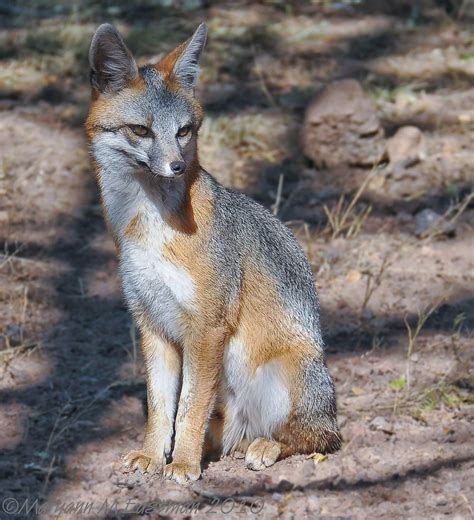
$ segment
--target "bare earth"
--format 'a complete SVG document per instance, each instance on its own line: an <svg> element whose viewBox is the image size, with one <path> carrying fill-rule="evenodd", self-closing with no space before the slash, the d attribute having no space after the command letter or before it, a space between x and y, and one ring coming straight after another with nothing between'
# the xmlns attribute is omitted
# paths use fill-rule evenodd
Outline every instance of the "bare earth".
<svg viewBox="0 0 474 520"><path fill-rule="evenodd" d="M118 11L96 11L38 18L5 17L0 28L0 233L2 244L0 259L0 518L81 518L102 519L151 517L300 518L472 518L474 505L473 381L474 275L474 200L457 212L474 186L474 35L469 11L461 20L423 2L422 16L413 22L410 11L334 5L293 8L239 3L187 12L131 9L118 1ZM328 362L338 393L339 419L345 441L341 452L327 457L293 456L260 473L246 470L242 459L228 457L205 464L202 479L183 487L155 476L125 471L120 462L125 453L140 446L143 438L145 389L137 336L121 298L114 247L104 227L95 181L91 172L81 124L87 106L86 47L96 24L106 19L114 21L128 34L131 47L145 62L174 47L204 18L211 26L199 94L209 115L201 131L201 164L226 185L242 190L276 211L298 236L313 266L320 295ZM375 173L367 166L316 167L304 157L299 139L306 104L329 80L355 77L371 100L388 139L401 126L414 125L422 131L426 154L400 174L384 161ZM368 175L373 175L351 215L372 207L359 231L335 233L322 206L334 211L343 193L346 206ZM455 216L455 234L430 233L422 239L415 236L415 216L425 208Z"/></svg>

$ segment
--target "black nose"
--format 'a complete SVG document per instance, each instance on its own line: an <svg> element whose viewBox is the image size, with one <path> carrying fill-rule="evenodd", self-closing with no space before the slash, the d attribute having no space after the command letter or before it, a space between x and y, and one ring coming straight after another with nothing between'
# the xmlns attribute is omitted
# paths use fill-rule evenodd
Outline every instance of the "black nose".
<svg viewBox="0 0 474 520"><path fill-rule="evenodd" d="M179 174L183 173L186 167L186 163L183 161L174 161L170 163L170 167L174 174L178 175Z"/></svg>

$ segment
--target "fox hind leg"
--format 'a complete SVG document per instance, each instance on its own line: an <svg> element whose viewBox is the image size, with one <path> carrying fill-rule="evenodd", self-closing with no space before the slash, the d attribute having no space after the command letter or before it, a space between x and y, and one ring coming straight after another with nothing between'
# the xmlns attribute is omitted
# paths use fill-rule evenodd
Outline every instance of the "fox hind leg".
<svg viewBox="0 0 474 520"><path fill-rule="evenodd" d="M298 382L297 386L300 390L299 394L295 399L295 404L287 422L274 433L274 438L286 446L282 451L282 458L294 454L317 453L331 453L336 451L341 447L342 439L337 423L335 389L328 370L324 362L318 359L310 359L302 368L298 375Z"/></svg>
<svg viewBox="0 0 474 520"><path fill-rule="evenodd" d="M324 453L330 453L336 451L340 448L342 440L337 424L336 413L336 404L334 387L327 368L321 359L310 359L300 365L293 375L290 384L293 390L292 409L287 418L281 425L273 430L269 437L258 437L251 443L246 452L245 461L247 467L254 470L260 470L272 465L278 460L297 454L305 454L317 452Z"/></svg>

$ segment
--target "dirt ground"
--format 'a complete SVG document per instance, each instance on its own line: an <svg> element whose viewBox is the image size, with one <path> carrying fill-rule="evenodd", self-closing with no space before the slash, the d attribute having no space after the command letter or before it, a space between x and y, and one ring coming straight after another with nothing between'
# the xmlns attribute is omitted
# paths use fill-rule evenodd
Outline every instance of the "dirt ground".
<svg viewBox="0 0 474 520"><path fill-rule="evenodd" d="M474 20L470 2L453 2L449 14L440 6L421 1L419 14L408 2L219 3L181 2L179 8L160 7L160 2L79 3L76 10L69 2L0 3L0 302L0 518L88 518L92 519L194 517L257 518L472 518L474 505L473 380L474 276L474 200L468 198L474 187ZM95 27L104 20L116 22L143 63L158 57L188 36L199 21L206 20L210 30L199 92L208 116L201 131L201 163L223 183L245 192L276 211L301 241L313 266L320 296L328 363L337 388L339 419L345 442L341 451L325 458L295 456L259 473L245 469L243 460L229 457L206 463L202 479L185 487L151 476L125 471L119 460L143 440L145 388L137 335L122 301L114 247L105 229L82 128L88 100L87 47ZM388 139L403 125L419 127L427 147L423 158L400 175L385 162L375 170L364 166L318 167L304 157L300 140L305 106L323 86L340 77L357 79L370 99ZM421 239L415 235L416 215L425 208L447 215L455 228L446 234L434 229ZM329 222L327 212L335 216L343 193L345 209L369 174L373 176L347 215L358 224L351 229Z"/></svg>

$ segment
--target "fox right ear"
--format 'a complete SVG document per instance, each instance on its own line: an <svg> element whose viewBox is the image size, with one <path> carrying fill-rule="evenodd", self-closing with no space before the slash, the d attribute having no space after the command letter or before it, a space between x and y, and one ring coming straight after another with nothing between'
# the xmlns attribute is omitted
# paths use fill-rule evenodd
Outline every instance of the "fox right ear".
<svg viewBox="0 0 474 520"><path fill-rule="evenodd" d="M167 78L174 78L180 86L188 92L192 93L196 83L199 73L199 60L207 38L207 26L202 22L190 38L170 53L157 64L154 66Z"/></svg>
<svg viewBox="0 0 474 520"><path fill-rule="evenodd" d="M128 81L135 79L138 75L138 69L135 60L117 30L110 24L102 24L97 30L93 36L89 52L89 61L91 69L90 76L91 85L99 91L109 93L117 92L124 88Z"/></svg>

